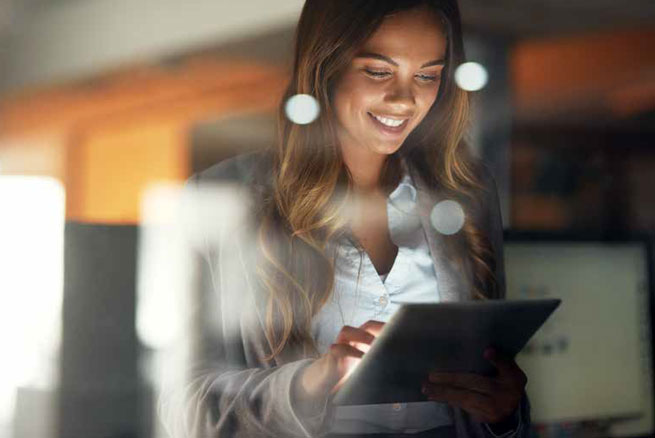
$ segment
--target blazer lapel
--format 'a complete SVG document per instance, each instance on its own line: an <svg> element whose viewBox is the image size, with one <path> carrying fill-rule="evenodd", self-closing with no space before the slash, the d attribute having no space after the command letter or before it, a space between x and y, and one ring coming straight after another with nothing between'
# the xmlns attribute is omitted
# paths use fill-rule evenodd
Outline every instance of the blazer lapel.
<svg viewBox="0 0 655 438"><path fill-rule="evenodd" d="M424 230L430 252L434 265L439 290L440 300L444 302L469 300L471 296L469 283L462 274L462 271L448 255L447 248L443 241L443 236L432 227L430 219L430 215L434 206L445 197L437 188L430 189L417 172L410 167L409 171L417 191L417 206L421 224Z"/></svg>

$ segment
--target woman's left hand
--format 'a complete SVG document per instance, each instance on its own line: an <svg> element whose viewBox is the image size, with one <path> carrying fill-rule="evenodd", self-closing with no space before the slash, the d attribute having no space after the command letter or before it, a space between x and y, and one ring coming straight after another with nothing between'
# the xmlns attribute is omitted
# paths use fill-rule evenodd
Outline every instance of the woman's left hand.
<svg viewBox="0 0 655 438"><path fill-rule="evenodd" d="M474 421L492 424L501 422L509 418L516 410L524 393L527 377L514 360L500 354L492 348L488 348L483 356L492 363L499 371L495 377L486 377L479 374L467 373L432 372L423 384L423 392L429 400L444 402L459 407L469 413Z"/></svg>

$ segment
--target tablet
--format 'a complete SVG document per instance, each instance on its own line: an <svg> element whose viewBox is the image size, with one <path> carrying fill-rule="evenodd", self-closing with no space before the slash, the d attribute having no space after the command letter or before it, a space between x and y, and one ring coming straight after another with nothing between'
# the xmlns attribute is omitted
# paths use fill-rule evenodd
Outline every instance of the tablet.
<svg viewBox="0 0 655 438"><path fill-rule="evenodd" d="M333 397L333 403L340 405L354 405L425 401L425 397L421 392L421 383L426 380L430 371L469 372L492 376L496 371L492 364L482 357L487 346L493 346L512 358L518 353L558 306L562 300L556 299L540 299L536 300L500 300L453 302L430 304L404 304L390 319L355 369Z"/></svg>

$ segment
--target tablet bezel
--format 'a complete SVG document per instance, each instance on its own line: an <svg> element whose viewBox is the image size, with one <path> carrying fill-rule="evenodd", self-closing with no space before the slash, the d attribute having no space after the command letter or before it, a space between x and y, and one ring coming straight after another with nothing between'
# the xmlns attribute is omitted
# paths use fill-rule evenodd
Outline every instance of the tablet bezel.
<svg viewBox="0 0 655 438"><path fill-rule="evenodd" d="M338 405L354 405L427 401L420 389L421 383L432 370L456 372L470 372L493 376L495 369L482 355L485 348L492 345L510 357L514 357L561 303L560 299L541 299L537 300L498 300L415 304L404 304L391 318L356 368L335 395L332 402ZM438 344L439 348L429 348L430 344Z"/></svg>

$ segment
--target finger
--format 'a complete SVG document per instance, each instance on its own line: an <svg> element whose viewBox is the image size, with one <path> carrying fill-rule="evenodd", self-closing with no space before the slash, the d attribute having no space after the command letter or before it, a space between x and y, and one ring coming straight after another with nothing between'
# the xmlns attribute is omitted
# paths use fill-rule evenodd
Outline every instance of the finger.
<svg viewBox="0 0 655 438"><path fill-rule="evenodd" d="M493 414L493 399L486 395L476 392L460 388L452 387L445 385L437 385L428 383L424 383L423 387L423 391L429 400L445 402L458 407L470 413L475 413L479 415L483 415L488 418L492 418Z"/></svg>
<svg viewBox="0 0 655 438"><path fill-rule="evenodd" d="M375 336L365 330L345 325L347 326L343 326L337 337L335 343L353 343L370 344L375 340Z"/></svg>
<svg viewBox="0 0 655 438"><path fill-rule="evenodd" d="M339 343L335 343L330 346L330 353L337 359L341 359L349 357L360 358L364 355L364 352L348 344Z"/></svg>
<svg viewBox="0 0 655 438"><path fill-rule="evenodd" d="M470 373L459 373L431 372L428 377L430 382L438 384L445 384L451 386L467 389L490 395L497 392L497 385L493 379L478 374Z"/></svg>
<svg viewBox="0 0 655 438"><path fill-rule="evenodd" d="M515 360L499 352L491 346L484 351L484 357L496 367L499 373L498 377L502 380L511 380L522 387L524 387L527 383L527 377L520 367L516 364Z"/></svg>
<svg viewBox="0 0 655 438"><path fill-rule="evenodd" d="M384 322L373 320L369 320L360 326L360 329L362 329L375 336L378 336L379 334L382 330L385 324Z"/></svg>
<svg viewBox="0 0 655 438"><path fill-rule="evenodd" d="M332 384L335 385L332 389L334 393L352 373L359 363L364 353L352 346L347 344L332 344L330 347L330 354L332 357L334 369L336 370L336 377Z"/></svg>
<svg viewBox="0 0 655 438"><path fill-rule="evenodd" d="M338 370L338 374L343 377L354 369L365 353L352 346L347 344L332 344L330 347L330 355L332 356L336 370Z"/></svg>

